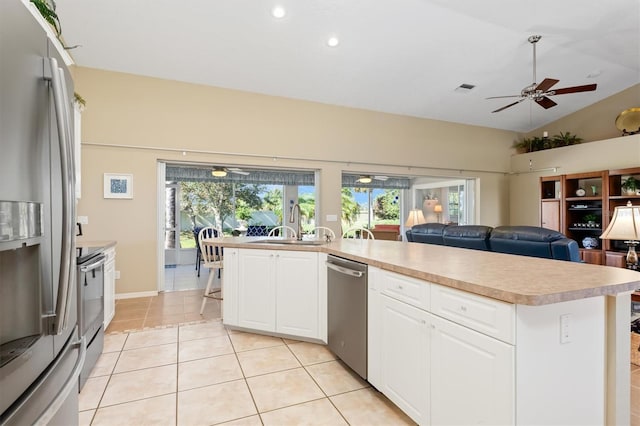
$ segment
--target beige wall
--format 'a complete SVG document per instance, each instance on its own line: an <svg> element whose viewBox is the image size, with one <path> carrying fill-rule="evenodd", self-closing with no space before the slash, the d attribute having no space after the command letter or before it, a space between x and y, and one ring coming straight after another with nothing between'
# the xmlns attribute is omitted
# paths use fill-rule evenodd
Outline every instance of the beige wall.
<svg viewBox="0 0 640 426"><path fill-rule="evenodd" d="M568 116L528 133L524 136L529 138L535 136L542 137L544 131L547 131L550 136L558 134L561 132L566 133L567 131L580 137L586 142L596 141L614 138L622 136L622 132L615 127L615 118L623 111L629 108L640 106L640 83L627 89Z"/></svg>
<svg viewBox="0 0 640 426"><path fill-rule="evenodd" d="M509 222L508 188L511 147L516 135L512 132L333 106L85 68L77 68L74 73L76 89L88 102L82 118L82 195L77 214L89 217L89 224L84 227L86 240L117 239L117 268L122 275L117 284L117 293L153 291L157 289L157 226L156 222L157 196L156 168L158 160L316 169L320 171L320 223L327 214L340 214L340 178L342 171L348 171L425 176L480 177L479 193L482 199L478 221L493 226ZM134 200L102 199L103 173L132 173L134 177ZM336 223L322 223L335 228Z"/></svg>
<svg viewBox="0 0 640 426"><path fill-rule="evenodd" d="M558 148L513 156L511 168L515 172L525 172L512 175L510 181L510 218L512 224L540 226L540 203L539 177L621 168L640 167L640 135L632 135L566 147ZM547 170L540 172L534 170L558 167L557 171ZM529 174L530 163L534 172Z"/></svg>

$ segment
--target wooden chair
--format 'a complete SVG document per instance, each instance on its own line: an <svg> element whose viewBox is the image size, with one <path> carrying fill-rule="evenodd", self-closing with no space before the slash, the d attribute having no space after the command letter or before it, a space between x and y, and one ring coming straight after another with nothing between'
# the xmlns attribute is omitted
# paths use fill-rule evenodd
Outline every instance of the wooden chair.
<svg viewBox="0 0 640 426"><path fill-rule="evenodd" d="M362 227L353 227L348 229L342 234L342 238L368 239L376 240L373 233L367 229Z"/></svg>
<svg viewBox="0 0 640 426"><path fill-rule="evenodd" d="M203 262L203 266L209 269L209 275L206 287L204 293L200 313L201 316L204 311L207 298L222 300L222 280L223 258L223 249L220 243L223 239L222 232L214 228L208 227L201 230L198 236L198 242ZM214 271L218 271L218 276L221 280L221 284L220 288L213 288L213 284L216 275ZM219 296L215 295L220 292Z"/></svg>
<svg viewBox="0 0 640 426"><path fill-rule="evenodd" d="M313 234L310 236L316 239L326 239L328 236L331 240L335 240L336 236L333 230L327 227L322 226L314 227Z"/></svg>
<svg viewBox="0 0 640 426"><path fill-rule="evenodd" d="M285 225L281 225L275 227L269 231L268 235L269 237L280 236L287 238L293 238L293 239L297 238L297 236L296 232L292 227Z"/></svg>

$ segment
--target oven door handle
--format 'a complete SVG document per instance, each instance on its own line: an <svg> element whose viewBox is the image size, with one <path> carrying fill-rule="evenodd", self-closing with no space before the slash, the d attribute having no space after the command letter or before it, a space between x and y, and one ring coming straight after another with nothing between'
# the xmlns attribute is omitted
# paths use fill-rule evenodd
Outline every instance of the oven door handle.
<svg viewBox="0 0 640 426"><path fill-rule="evenodd" d="M84 273L89 272L95 269L96 269L105 263L106 257L105 255L99 255L95 261L87 265L80 265L80 271Z"/></svg>

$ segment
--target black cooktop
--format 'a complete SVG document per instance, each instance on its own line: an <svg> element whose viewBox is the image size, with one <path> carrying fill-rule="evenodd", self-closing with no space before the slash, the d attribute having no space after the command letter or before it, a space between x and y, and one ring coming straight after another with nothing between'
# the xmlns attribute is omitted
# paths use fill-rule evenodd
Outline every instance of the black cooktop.
<svg viewBox="0 0 640 426"><path fill-rule="evenodd" d="M76 260L78 265L84 263L104 252L104 247L76 247Z"/></svg>

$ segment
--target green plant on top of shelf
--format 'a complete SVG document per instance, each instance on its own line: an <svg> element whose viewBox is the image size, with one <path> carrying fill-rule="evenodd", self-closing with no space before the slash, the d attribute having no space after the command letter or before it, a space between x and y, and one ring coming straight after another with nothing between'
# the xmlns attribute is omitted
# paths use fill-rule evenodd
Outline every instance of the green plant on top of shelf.
<svg viewBox="0 0 640 426"><path fill-rule="evenodd" d="M634 195L640 186L640 181L632 176L629 176L628 178L621 182L621 189L629 194Z"/></svg>
<svg viewBox="0 0 640 426"><path fill-rule="evenodd" d="M588 223L596 221L597 217L595 214L589 213L590 214L586 214L583 218L584 221Z"/></svg>
<svg viewBox="0 0 640 426"><path fill-rule="evenodd" d="M559 147L574 145L581 143L583 140L576 135L574 135L569 132L564 133L560 132L559 134L555 135L550 138L542 137L525 138L521 141L515 141L513 147L520 153L534 152Z"/></svg>

